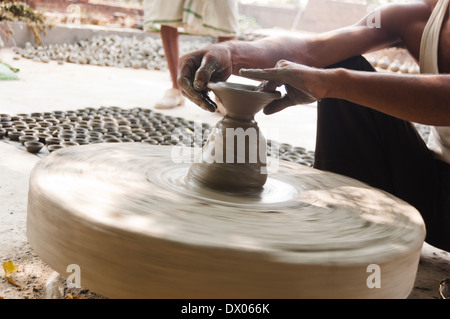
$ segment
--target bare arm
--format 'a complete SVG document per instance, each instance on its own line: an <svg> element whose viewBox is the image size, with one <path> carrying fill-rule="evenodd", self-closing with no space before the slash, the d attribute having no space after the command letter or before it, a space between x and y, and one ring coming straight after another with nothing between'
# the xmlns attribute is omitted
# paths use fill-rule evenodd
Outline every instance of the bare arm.
<svg viewBox="0 0 450 319"><path fill-rule="evenodd" d="M312 97L316 99L329 98L335 98L344 99L351 102L368 107L404 120L430 125L443 126L450 126L450 75L405 75L357 71L342 69L319 69L283 60L278 62L275 68L250 70L242 69L240 74L255 79L264 80L263 90L271 91L277 86L286 85L288 93L284 97L269 104L263 111L268 115L282 110L287 107L302 103L305 97Z"/></svg>
<svg viewBox="0 0 450 319"><path fill-rule="evenodd" d="M329 81L328 91L324 97L331 97L343 99L378 110L379 111L405 120L429 125L444 126L450 126L450 75L403 75L354 71L348 70L337 69L331 70L327 76Z"/></svg>
<svg viewBox="0 0 450 319"><path fill-rule="evenodd" d="M402 32L400 28L406 29L423 10L423 2L411 4L399 4L384 6L380 13L382 28L371 28L367 26L367 19L363 18L358 24L338 30L317 35L295 37L267 38L253 42L233 41L217 44L184 56L180 59L178 83L186 96L204 109L211 111L215 111L215 104L205 97L206 86L209 81L224 81L232 74L238 75L241 68L271 68L280 60L287 60L315 67L324 67L357 55L398 43L402 38Z"/></svg>

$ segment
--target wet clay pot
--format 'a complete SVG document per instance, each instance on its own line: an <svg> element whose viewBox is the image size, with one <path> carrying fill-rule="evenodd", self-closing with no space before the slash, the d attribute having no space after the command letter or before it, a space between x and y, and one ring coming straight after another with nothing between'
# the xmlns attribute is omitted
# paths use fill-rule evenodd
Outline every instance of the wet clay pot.
<svg viewBox="0 0 450 319"><path fill-rule="evenodd" d="M208 86L220 100L226 110L226 114L222 120L218 122L211 132L201 152L190 167L188 175L188 181L206 186L231 192L244 192L261 190L267 179L266 141L253 117L269 103L274 100L280 98L280 92L270 93L257 91L255 86L224 82L219 83L210 83Z"/></svg>

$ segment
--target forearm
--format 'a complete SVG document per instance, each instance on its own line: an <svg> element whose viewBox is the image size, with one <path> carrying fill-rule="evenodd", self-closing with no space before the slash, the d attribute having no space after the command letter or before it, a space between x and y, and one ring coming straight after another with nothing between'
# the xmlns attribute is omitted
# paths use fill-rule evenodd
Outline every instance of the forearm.
<svg viewBox="0 0 450 319"><path fill-rule="evenodd" d="M228 48L232 64L232 73L235 75L239 75L239 69L266 68L273 67L279 60L284 59L290 60L299 63L305 63L302 58L302 54L298 54L304 51L307 45L308 39L301 37L269 37L258 40L252 41L230 41L222 44Z"/></svg>
<svg viewBox="0 0 450 319"><path fill-rule="evenodd" d="M437 126L450 126L450 75L401 75L367 72L354 71L342 69L333 69L322 73L323 82L326 87L323 97L344 99L408 121Z"/></svg>
<svg viewBox="0 0 450 319"><path fill-rule="evenodd" d="M360 24L324 33L318 34L277 37L269 37L254 41L232 41L221 43L228 49L233 66L232 73L237 75L240 69L272 68L279 60L285 60L318 68L322 68L344 60L354 56L360 55L373 50L393 45L399 41L398 37L390 33L385 33L375 29L371 29L363 24Z"/></svg>

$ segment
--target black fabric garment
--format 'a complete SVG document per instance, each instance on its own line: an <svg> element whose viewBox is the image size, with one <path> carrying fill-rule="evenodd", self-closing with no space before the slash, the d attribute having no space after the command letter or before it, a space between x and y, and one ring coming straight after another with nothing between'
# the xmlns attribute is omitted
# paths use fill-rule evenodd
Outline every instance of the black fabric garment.
<svg viewBox="0 0 450 319"><path fill-rule="evenodd" d="M426 224L427 234L426 240L429 244L445 250L450 251L450 165L435 158L433 153L429 150L412 123L385 114L372 109L343 100L337 99L324 99L318 102L318 112L317 135L314 167L318 169L333 172L351 177L392 194L414 206L421 214ZM329 67L374 72L375 70L369 62L359 55Z"/></svg>

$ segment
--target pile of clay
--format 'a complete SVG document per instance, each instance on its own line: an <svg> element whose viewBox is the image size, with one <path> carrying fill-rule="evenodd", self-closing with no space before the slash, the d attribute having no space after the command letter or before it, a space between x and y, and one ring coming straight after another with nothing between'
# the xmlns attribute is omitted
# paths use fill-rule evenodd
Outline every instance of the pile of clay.
<svg viewBox="0 0 450 319"><path fill-rule="evenodd" d="M167 64L161 39L149 36L142 39L135 37L124 37L117 35L101 35L95 36L90 39L82 40L75 43L54 44L39 46L34 46L28 41L23 49L18 47L14 49L16 54L15 59L22 57L35 61L47 63L51 61L56 61L61 64L67 62L71 63L118 67L143 68L153 70L167 70ZM205 37L200 40L180 41L180 56L202 48L212 43L212 38Z"/></svg>
<svg viewBox="0 0 450 319"><path fill-rule="evenodd" d="M126 109L118 107L100 107L98 108L87 108L70 111L59 111L14 115L0 114L0 140L4 141L42 157L58 149L74 146L99 143L129 143L136 142L154 145L183 145L191 147L202 147L206 141L212 128L209 124L199 123L182 118L165 115L148 109L138 107L130 109ZM286 143L280 143L276 141L268 140L267 145L268 155L278 157L282 159L312 167L314 158L314 152L301 147L296 147ZM25 144L33 142L34 147L27 148Z"/></svg>

